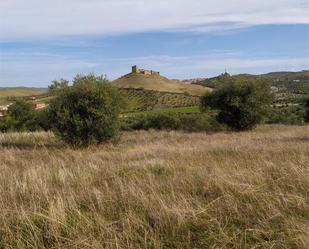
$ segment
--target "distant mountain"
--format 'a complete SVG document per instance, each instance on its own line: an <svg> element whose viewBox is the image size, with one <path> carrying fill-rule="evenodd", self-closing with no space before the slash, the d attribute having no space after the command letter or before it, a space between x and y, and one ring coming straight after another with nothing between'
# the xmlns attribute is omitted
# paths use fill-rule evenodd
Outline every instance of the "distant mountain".
<svg viewBox="0 0 309 249"><path fill-rule="evenodd" d="M239 74L238 76L257 77L265 77L278 81L295 80L308 79L309 77L309 70L302 70L304 71L294 72L283 71L279 72L272 72L265 74L258 75L246 74Z"/></svg>
<svg viewBox="0 0 309 249"><path fill-rule="evenodd" d="M195 82L194 84L202 85L203 86L213 88L218 88L222 86L225 79L229 77L239 77L256 78L263 77L267 78L271 80L273 86L290 91L301 93L309 93L309 70L305 70L297 72L273 72L265 74L256 75L250 74L240 74L231 76L227 73L214 77Z"/></svg>

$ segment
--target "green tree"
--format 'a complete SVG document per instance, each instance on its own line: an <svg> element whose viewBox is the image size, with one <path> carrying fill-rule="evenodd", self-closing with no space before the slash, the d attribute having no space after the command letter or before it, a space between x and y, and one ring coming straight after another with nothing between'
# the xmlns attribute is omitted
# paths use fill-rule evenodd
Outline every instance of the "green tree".
<svg viewBox="0 0 309 249"><path fill-rule="evenodd" d="M0 120L0 132L7 132L11 127L11 121L8 116L4 116L6 117L1 117Z"/></svg>
<svg viewBox="0 0 309 249"><path fill-rule="evenodd" d="M22 131L34 131L38 129L39 129L38 125L36 121L36 112L32 104L23 100L17 100L15 103L8 108L7 115L5 118L6 128L7 130Z"/></svg>
<svg viewBox="0 0 309 249"><path fill-rule="evenodd" d="M233 129L238 130L249 130L254 128L259 123L260 123L267 114L270 108L270 104L272 100L272 97L269 80L263 78L257 79L251 79L239 77L231 77L222 87L217 90L202 97L201 104L201 109L204 111L209 108L213 108L218 110L217 120L221 123L226 124Z"/></svg>
<svg viewBox="0 0 309 249"><path fill-rule="evenodd" d="M52 129L52 125L50 120L49 117L49 110L47 107L46 109L38 110L36 112L36 121L37 125L41 130L48 131Z"/></svg>
<svg viewBox="0 0 309 249"><path fill-rule="evenodd" d="M124 100L119 90L111 86L107 81L106 77L102 76L97 77L92 74L87 75L77 75L74 80L73 86L63 89L55 99L51 103L49 107L49 119L56 134L67 143L75 147L83 147L92 144L98 144L116 137L119 130L119 118L120 112L124 106Z"/></svg>
<svg viewBox="0 0 309 249"><path fill-rule="evenodd" d="M58 80L60 81L55 80L51 82L53 83L48 87L49 91L49 94L52 95L56 95L62 90L68 87L69 85L69 81L62 79Z"/></svg>

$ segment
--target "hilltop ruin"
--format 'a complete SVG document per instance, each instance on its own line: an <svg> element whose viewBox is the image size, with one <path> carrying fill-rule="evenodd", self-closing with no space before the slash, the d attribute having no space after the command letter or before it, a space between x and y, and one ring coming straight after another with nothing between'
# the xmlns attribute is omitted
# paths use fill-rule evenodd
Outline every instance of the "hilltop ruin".
<svg viewBox="0 0 309 249"><path fill-rule="evenodd" d="M136 66L132 66L132 71L131 73L137 74L152 75L160 75L160 72L155 71L151 70L147 70L138 68L138 66L134 65Z"/></svg>

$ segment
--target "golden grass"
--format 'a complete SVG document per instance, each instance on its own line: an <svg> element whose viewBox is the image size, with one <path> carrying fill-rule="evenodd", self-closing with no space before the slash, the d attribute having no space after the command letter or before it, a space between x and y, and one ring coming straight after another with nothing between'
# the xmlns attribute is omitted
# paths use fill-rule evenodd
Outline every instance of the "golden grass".
<svg viewBox="0 0 309 249"><path fill-rule="evenodd" d="M133 248L186 248L309 248L309 126L262 126L253 132L208 134L198 133L144 131L124 133L118 145L109 144L84 150L73 150L58 142L51 133L17 134L0 134L0 248Z"/></svg>

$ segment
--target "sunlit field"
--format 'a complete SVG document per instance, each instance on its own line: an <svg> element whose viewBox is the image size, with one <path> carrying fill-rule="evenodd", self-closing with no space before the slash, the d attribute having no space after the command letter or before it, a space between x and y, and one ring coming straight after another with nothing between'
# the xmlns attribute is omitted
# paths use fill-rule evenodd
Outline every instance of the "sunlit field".
<svg viewBox="0 0 309 249"><path fill-rule="evenodd" d="M0 248L22 249L27 248L105 248L130 249L147 248L158 249L177 248L182 249L205 248L309 248L309 126L261 126L252 132L234 133L219 133L213 134L158 131L144 131L123 133L118 142L81 150L73 150L60 142L50 133L0 134Z"/></svg>

